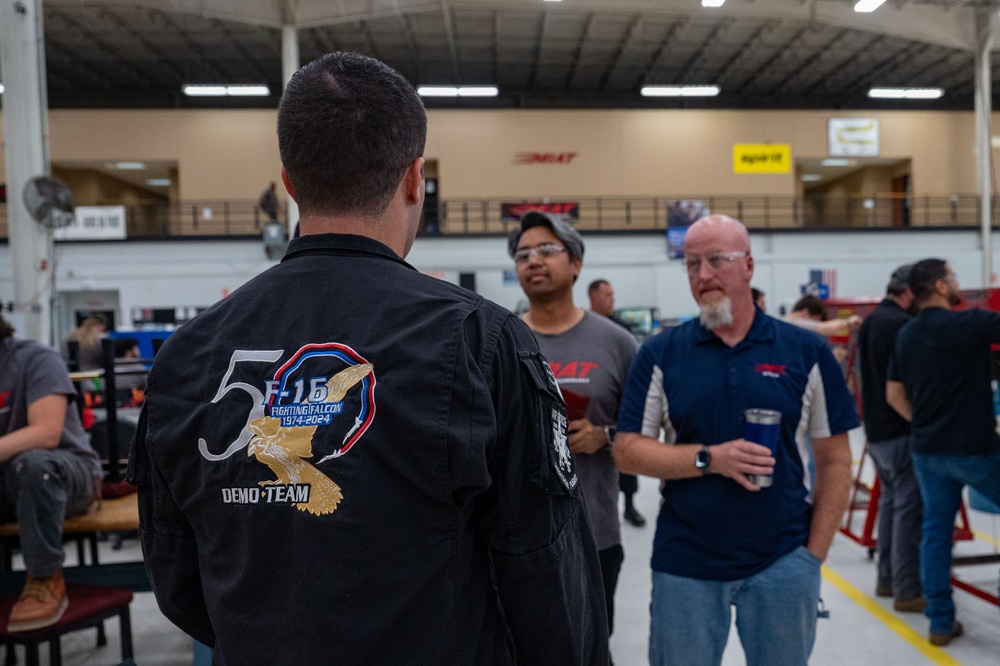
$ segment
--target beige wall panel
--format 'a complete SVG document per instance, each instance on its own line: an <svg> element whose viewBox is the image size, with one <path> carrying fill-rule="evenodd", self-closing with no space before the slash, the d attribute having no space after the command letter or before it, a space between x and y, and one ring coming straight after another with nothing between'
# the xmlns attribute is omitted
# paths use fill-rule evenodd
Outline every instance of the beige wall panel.
<svg viewBox="0 0 1000 666"><path fill-rule="evenodd" d="M240 110L236 111L182 111L181 134L178 152L180 200L231 199L256 199L264 188L272 181L279 182L279 200L283 200L285 193L280 184L280 160L278 153L276 130L276 112L272 110Z"/></svg>
<svg viewBox="0 0 1000 666"><path fill-rule="evenodd" d="M464 111L436 110L428 112L429 124L427 158L437 159L442 197L511 198L618 195L623 193L621 174L622 136L614 113L587 111ZM517 153L577 154L568 163L515 164Z"/></svg>
<svg viewBox="0 0 1000 666"><path fill-rule="evenodd" d="M165 110L52 110L49 115L51 160L68 163L98 160L166 160L175 159L182 134L181 112Z"/></svg>

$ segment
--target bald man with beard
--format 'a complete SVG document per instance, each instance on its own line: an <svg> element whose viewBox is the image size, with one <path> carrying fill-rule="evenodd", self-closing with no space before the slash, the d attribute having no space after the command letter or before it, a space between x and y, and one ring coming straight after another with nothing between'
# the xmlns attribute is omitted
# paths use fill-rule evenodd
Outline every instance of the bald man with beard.
<svg viewBox="0 0 1000 666"><path fill-rule="evenodd" d="M766 315L754 304L750 284L755 269L748 232L738 220L716 214L697 221L686 234L684 261L700 317L659 334L642 346L625 386L613 452L620 470L663 479L652 561L653 577L649 655L652 666L675 664L714 666L721 663L734 607L738 632L750 666L805 666L815 638L821 567L845 510L850 484L851 455L846 431L858 426L858 418L839 367L821 337ZM745 409L773 409L781 414L780 433L774 454L766 446L743 439ZM773 485L758 486L757 475L773 475Z"/></svg>

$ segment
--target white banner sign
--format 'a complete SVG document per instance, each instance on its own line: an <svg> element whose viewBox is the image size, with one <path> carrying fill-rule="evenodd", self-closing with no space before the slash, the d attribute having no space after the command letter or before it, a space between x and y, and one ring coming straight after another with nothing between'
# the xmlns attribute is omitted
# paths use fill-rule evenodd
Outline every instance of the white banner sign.
<svg viewBox="0 0 1000 666"><path fill-rule="evenodd" d="M828 123L828 130L829 156L834 157L866 156L875 157L879 156L879 129L878 118L829 118Z"/></svg>
<svg viewBox="0 0 1000 666"><path fill-rule="evenodd" d="M80 206L75 208L75 218L72 224L54 230L54 239L59 240L122 240L126 238L126 215L124 206Z"/></svg>

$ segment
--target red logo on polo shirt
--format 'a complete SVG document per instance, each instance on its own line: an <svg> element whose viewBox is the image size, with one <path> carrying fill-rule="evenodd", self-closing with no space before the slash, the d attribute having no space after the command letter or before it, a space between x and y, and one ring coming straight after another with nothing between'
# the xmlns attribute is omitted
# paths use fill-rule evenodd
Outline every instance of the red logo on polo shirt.
<svg viewBox="0 0 1000 666"><path fill-rule="evenodd" d="M755 367L755 371L767 377L777 378L786 375L786 365L768 364L759 363Z"/></svg>
<svg viewBox="0 0 1000 666"><path fill-rule="evenodd" d="M7 401L13 392L9 391L8 392L0 393L0 409L7 409Z"/></svg>

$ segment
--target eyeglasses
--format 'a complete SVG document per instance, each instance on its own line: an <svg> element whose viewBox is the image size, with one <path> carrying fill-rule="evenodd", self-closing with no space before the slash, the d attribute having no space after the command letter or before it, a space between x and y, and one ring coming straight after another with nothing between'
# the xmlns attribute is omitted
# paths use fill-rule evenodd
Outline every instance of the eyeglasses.
<svg viewBox="0 0 1000 666"><path fill-rule="evenodd" d="M714 252L703 258L690 257L686 258L684 262L687 272L691 275L697 274L700 270L703 261L705 261L712 271L717 271L721 269L725 263L734 261L735 259L743 257L749 257L751 253L744 251L738 252Z"/></svg>
<svg viewBox="0 0 1000 666"><path fill-rule="evenodd" d="M514 254L514 259L517 264L528 262L536 252L542 259L547 259L564 252L568 252L568 248L552 243L545 243L533 248L524 248L517 250Z"/></svg>

